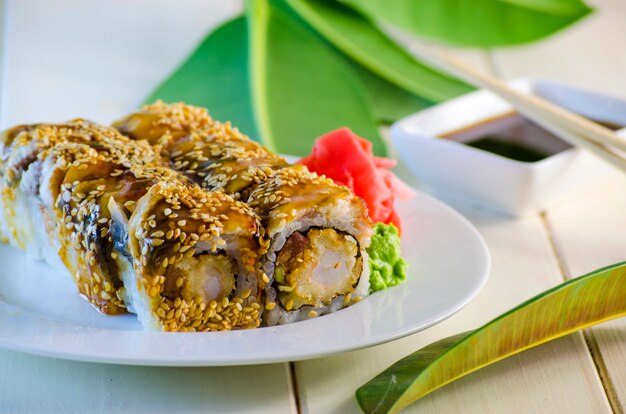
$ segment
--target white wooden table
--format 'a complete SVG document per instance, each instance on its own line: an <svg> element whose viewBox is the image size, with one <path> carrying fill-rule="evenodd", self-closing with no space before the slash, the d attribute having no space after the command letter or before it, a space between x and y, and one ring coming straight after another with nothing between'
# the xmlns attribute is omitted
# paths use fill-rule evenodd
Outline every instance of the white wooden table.
<svg viewBox="0 0 626 414"><path fill-rule="evenodd" d="M149 368L105 365L55 360L0 350L0 413L95 413L264 412L345 413L358 411L353 395L356 388L393 362L434 340L475 327L535 294L570 278L608 264L626 259L626 180L617 178L594 191L536 216L516 220L461 206L456 206L478 227L490 246L494 267L487 286L469 306L450 319L424 332L381 346L310 361L234 368ZM107 122L135 107L156 83L172 70L212 26L241 10L240 1L206 0L129 0L99 1L0 0L2 40L0 122L2 128L22 122L62 120L80 115ZM626 320L618 320L558 340L491 366L433 393L406 411L418 413L581 413L624 412L626 405ZM598 11L582 23L539 44L489 53L458 51L459 56L503 78L542 76L626 97L626 0L595 0Z"/></svg>

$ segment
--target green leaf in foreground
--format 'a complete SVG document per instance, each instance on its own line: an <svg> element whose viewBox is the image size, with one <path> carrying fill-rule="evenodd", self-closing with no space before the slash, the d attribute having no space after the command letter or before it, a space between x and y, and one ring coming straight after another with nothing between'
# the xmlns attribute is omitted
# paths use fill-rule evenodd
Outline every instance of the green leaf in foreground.
<svg viewBox="0 0 626 414"><path fill-rule="evenodd" d="M333 1L321 0L287 0L289 5L305 20L332 44L348 56L386 80L410 92L427 100L438 101L449 99L473 90L470 86L456 79L450 77L417 61L414 57L360 15L349 8Z"/></svg>
<svg viewBox="0 0 626 414"><path fill-rule="evenodd" d="M447 43L462 46L489 47L511 45L534 41L549 35L577 21L590 13L591 9L582 0L402 0L387 1L382 0L340 0L375 20L379 19L416 34L424 36Z"/></svg>
<svg viewBox="0 0 626 414"><path fill-rule="evenodd" d="M474 331L441 340L422 349L404 358L393 365L357 390L356 397L361 408L368 413L381 413L396 412L429 393L459 378L495 362L530 348L598 323L626 315L626 262L600 269L559 285L531 299Z"/></svg>
<svg viewBox="0 0 626 414"><path fill-rule="evenodd" d="M303 155L308 153L315 138L331 130L344 126L351 128L355 133L371 141L376 155L383 155L387 152L379 133L370 99L359 77L334 50L291 18L280 6L281 1L249 0L247 6L250 46L250 70L253 102L256 124L265 144L272 150L297 155Z"/></svg>
<svg viewBox="0 0 626 414"><path fill-rule="evenodd" d="M248 49L247 26L244 18L240 17L226 23L207 36L204 40L183 64L146 99L146 103L151 103L159 99L168 102L184 101L186 103L208 108L212 116L223 121L229 120L243 132L258 141L259 137L254 120L248 77Z"/></svg>

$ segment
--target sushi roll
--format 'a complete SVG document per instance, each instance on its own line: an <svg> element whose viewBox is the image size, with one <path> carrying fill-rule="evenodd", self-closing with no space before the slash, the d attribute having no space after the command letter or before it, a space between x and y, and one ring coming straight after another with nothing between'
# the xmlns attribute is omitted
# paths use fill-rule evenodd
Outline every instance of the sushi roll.
<svg viewBox="0 0 626 414"><path fill-rule="evenodd" d="M174 331L231 329L258 326L260 322L258 259L259 220L249 207L223 194L203 191L177 172L163 166L160 158L148 143L129 140L112 128L78 120L60 125L38 125L18 127L3 133L1 140L2 207L0 213L1 232L9 242L57 266L62 262L74 279L80 293L105 315L135 311L145 329Z"/></svg>
<svg viewBox="0 0 626 414"><path fill-rule="evenodd" d="M295 165L280 170L268 180L254 189L247 202L261 218L268 242L262 261L262 268L270 281L265 290L266 313L265 321L268 325L288 323L327 314L359 301L369 293L369 271L366 247L369 246L372 228L364 203L347 188L334 184L331 180L310 172L303 166Z"/></svg>
<svg viewBox="0 0 626 414"><path fill-rule="evenodd" d="M347 188L335 184L330 180L310 172L305 167L289 165L284 159L249 139L227 123L223 124L215 121L202 109L181 104L168 105L156 102L114 124L122 133L136 140L145 139L153 144L172 167L210 191L222 191L248 204L260 216L266 238L260 251L263 274L266 283L264 299L265 307L264 324L271 325L293 322L332 312L358 301L368 294L369 282L366 249L369 245L372 228L364 203Z"/></svg>
<svg viewBox="0 0 626 414"><path fill-rule="evenodd" d="M2 156L0 167L2 193L1 226L10 243L25 250L31 257L45 260L56 268L66 268L74 279L81 295L87 298L97 309L106 314L126 313L125 306L117 291L120 285L105 253L106 243L102 243L105 214L96 202L102 189L82 186L77 179L93 171L106 174L113 166L129 165L129 161L149 163L159 160L150 146L144 143L133 143L125 147L119 144L120 135L110 128L103 128L86 121L78 120L60 125L33 125L16 127L2 134L0 141Z"/></svg>
<svg viewBox="0 0 626 414"><path fill-rule="evenodd" d="M138 316L143 325L151 329L171 331L189 331L228 330L238 328L253 328L260 325L261 306L259 302L257 237L260 226L257 216L246 206L221 193L207 193L196 186L185 185L175 181L167 182L161 181L150 188L146 195L138 201L126 224L126 218L115 211L114 230L115 240L127 240L124 258L118 256L118 262L127 263L122 276L127 292L127 304Z"/></svg>
<svg viewBox="0 0 626 414"><path fill-rule="evenodd" d="M251 140L228 123L223 124L212 119L204 109L182 104L167 105L161 102L146 106L143 110L132 114L114 124L122 133L136 140L146 140L157 149L172 168L182 172L192 180L208 190L224 192L239 200L246 201L253 189L273 175L275 171L289 166L288 162L282 157L269 151L261 145Z"/></svg>

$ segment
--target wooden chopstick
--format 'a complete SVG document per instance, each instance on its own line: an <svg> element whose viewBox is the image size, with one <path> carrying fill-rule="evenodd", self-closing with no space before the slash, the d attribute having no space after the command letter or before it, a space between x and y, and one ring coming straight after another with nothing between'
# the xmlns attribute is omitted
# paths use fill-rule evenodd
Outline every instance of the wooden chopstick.
<svg viewBox="0 0 626 414"><path fill-rule="evenodd" d="M578 133L564 127L560 124L548 121L541 117L534 117L530 114L520 110L520 112L533 121L556 136L560 137L571 144L585 149L617 168L626 174L626 161L622 156L611 149L592 140L585 139L584 136L578 134Z"/></svg>
<svg viewBox="0 0 626 414"><path fill-rule="evenodd" d="M488 89L508 102L521 113L541 126L575 146L583 147L626 173L626 160L618 153L614 151L611 147L620 151L626 151L626 142L607 128L591 121L553 103L534 95L525 94L514 89L504 82L494 77L484 73L447 54L424 45L412 45L411 50L427 62L480 88Z"/></svg>

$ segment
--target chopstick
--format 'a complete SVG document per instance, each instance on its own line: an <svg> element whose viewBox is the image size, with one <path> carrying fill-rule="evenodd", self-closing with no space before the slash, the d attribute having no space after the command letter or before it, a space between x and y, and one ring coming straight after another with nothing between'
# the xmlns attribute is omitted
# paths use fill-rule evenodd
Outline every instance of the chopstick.
<svg viewBox="0 0 626 414"><path fill-rule="evenodd" d="M582 147L626 173L626 160L619 151L626 151L626 142L607 128L589 120L553 103L534 95L527 94L517 91L504 82L490 75L484 73L450 55L425 45L412 45L411 50L417 55L429 63L477 87L489 90L508 102L522 114L547 130L575 146Z"/></svg>

